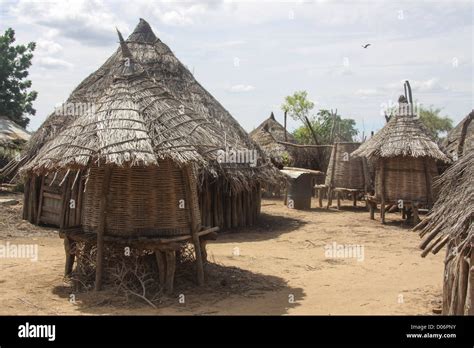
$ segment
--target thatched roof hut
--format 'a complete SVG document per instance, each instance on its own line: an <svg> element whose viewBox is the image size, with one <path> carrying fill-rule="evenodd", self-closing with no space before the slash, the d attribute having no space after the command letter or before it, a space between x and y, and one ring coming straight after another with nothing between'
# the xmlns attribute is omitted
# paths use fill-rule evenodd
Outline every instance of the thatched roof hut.
<svg viewBox="0 0 474 348"><path fill-rule="evenodd" d="M414 215L414 219L418 220L417 207L422 206L431 206L434 200L432 188L432 179L438 175L436 161L450 162L448 157L442 152L418 117L413 113L412 104L402 95L399 100L399 107L398 114L392 116L386 125L370 139L362 144L352 155L365 157L374 163L376 169L375 180L375 196L369 197L373 204L381 203L381 222L385 222L385 206L397 205L404 209L409 208ZM374 205L372 205L371 218L373 218Z"/></svg>
<svg viewBox="0 0 474 348"><path fill-rule="evenodd" d="M320 156L324 154L325 146L307 145L298 144L296 140L292 134L285 130L284 126L279 123L272 112L269 118L263 122L255 129L249 133L251 137L262 149L271 160L274 165L281 169L285 166L295 167L316 170L324 170L324 163L320 163Z"/></svg>
<svg viewBox="0 0 474 348"><path fill-rule="evenodd" d="M249 133L250 137L257 143L276 166L282 168L290 163L290 155L285 146L279 142L285 142L296 143L295 137L285 130L284 126L279 123L272 112L269 118L262 122L259 126Z"/></svg>
<svg viewBox="0 0 474 348"><path fill-rule="evenodd" d="M423 250L422 257L426 256L430 251L435 255L443 246L447 245L445 264L443 295L443 304L442 315L474 315L474 255L473 251L474 239L474 226L472 222L474 215L474 149L469 149L436 181L436 185L439 189L439 196L430 213L415 229L421 229L420 236L424 238L420 246Z"/></svg>
<svg viewBox="0 0 474 348"><path fill-rule="evenodd" d="M120 47L99 69L84 80L72 93L66 102L52 113L34 135L29 143L22 172L28 179L26 197L32 201L25 205L25 217L33 222L43 222L40 209L42 190L45 181L56 173L77 173L92 185L100 185L100 181L94 182L92 176L100 177L104 166L111 165L129 183L126 189L129 194L145 189L147 185L133 169L138 167L155 168L148 173L150 182L156 183L161 176L178 187L182 185L182 170L187 167L192 172L193 182L197 182L198 200L203 225L227 228L252 224L258 216L260 205L259 195L261 183L276 181L280 175L233 117L196 81L191 73L174 55L167 45L157 38L146 21L142 20L125 42L120 36ZM89 218L86 211L72 220L74 225ZM68 227L62 216L55 224ZM67 180L63 178L46 187L53 187ZM167 187L164 182L156 186L157 191ZM90 216L90 221L95 226L97 217ZM60 194L66 195L64 188L56 188ZM49 211L57 210L57 202L50 207ZM248 157L235 156L235 152L244 153ZM125 224L133 229L133 224L129 221ZM121 226L117 226L117 231L124 231ZM117 191L118 196L126 193Z"/></svg>
<svg viewBox="0 0 474 348"><path fill-rule="evenodd" d="M443 141L441 147L452 159L456 159L463 150L467 151L473 149L474 149L474 122L472 122L474 118L474 110L472 110L456 127L451 130Z"/></svg>
<svg viewBox="0 0 474 348"><path fill-rule="evenodd" d="M30 133L5 116L0 116L0 157L4 159L4 160L8 160L20 153L21 149L24 145L30 138ZM0 163L0 169L4 166Z"/></svg>
<svg viewBox="0 0 474 348"><path fill-rule="evenodd" d="M81 242L97 244L96 274L96 290L101 288L105 240L155 252L161 281L165 282L168 290L172 289L177 251L183 242L191 241L194 247L199 283L204 282L203 267L206 237L221 227L235 227L253 224L260 213L260 186L262 182L278 180L281 175L228 112L199 84L165 44L158 40L145 20L141 20L126 42L119 33L120 47L103 65L76 88L63 106L52 113L32 138L29 144L21 172L26 177L24 218L34 223L59 226L65 239L66 260L66 275L71 272L74 259L70 252L74 243Z"/></svg>

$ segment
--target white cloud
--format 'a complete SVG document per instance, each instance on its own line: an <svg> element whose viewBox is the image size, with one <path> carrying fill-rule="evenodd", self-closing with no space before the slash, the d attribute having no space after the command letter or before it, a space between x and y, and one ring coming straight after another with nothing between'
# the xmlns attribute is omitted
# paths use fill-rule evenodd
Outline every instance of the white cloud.
<svg viewBox="0 0 474 348"><path fill-rule="evenodd" d="M62 59L50 57L36 57L38 58L34 58L34 64L39 67L45 69L61 69L65 68L67 69L71 69L75 66L73 64Z"/></svg>
<svg viewBox="0 0 474 348"><path fill-rule="evenodd" d="M232 86L228 89L230 92L237 93L242 93L249 92L255 90L255 87L251 85L238 84L233 86Z"/></svg>
<svg viewBox="0 0 474 348"><path fill-rule="evenodd" d="M36 41L36 53L40 54L49 55L54 55L59 53L63 51L63 46L58 43L52 40L44 39L40 39Z"/></svg>
<svg viewBox="0 0 474 348"><path fill-rule="evenodd" d="M374 88L369 88L367 89L358 89L355 93L355 95L361 97L365 97L378 96L384 94Z"/></svg>

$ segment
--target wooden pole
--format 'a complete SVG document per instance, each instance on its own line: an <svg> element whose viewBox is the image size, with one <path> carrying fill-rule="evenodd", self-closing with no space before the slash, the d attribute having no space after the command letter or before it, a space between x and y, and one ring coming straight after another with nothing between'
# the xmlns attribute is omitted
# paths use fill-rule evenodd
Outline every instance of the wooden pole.
<svg viewBox="0 0 474 348"><path fill-rule="evenodd" d="M100 291L102 286L103 270L104 248L104 238L106 230L107 204L107 198L110 186L110 180L112 171L110 166L106 165L105 168L103 177L101 197L100 200L100 218L99 225L97 233L97 244L96 267L95 291Z"/></svg>
<svg viewBox="0 0 474 348"><path fill-rule="evenodd" d="M331 172L330 181L328 187L328 195L327 208L328 210L332 203L332 196L333 186L334 174L336 166L337 154L338 143L335 143L332 151L333 151L331 155L333 161L332 162Z"/></svg>
<svg viewBox="0 0 474 348"><path fill-rule="evenodd" d="M284 113L284 131L285 129L284 135L285 143L287 140L287 110L285 110Z"/></svg>
<svg viewBox="0 0 474 348"><path fill-rule="evenodd" d="M201 250L201 246L198 234L200 228L197 217L195 213L194 207L196 206L196 200L193 194L192 185L191 179L193 174L189 165L185 169L187 201L188 205L190 208L191 231L195 252L197 272L197 277L198 285L204 285L204 270ZM167 254L167 263L170 262L168 258L172 257ZM168 264L168 272L170 266Z"/></svg>
<svg viewBox="0 0 474 348"><path fill-rule="evenodd" d="M385 163L383 159L380 159L380 171L381 179L380 177L381 183L381 207L380 211L382 224L385 224Z"/></svg>

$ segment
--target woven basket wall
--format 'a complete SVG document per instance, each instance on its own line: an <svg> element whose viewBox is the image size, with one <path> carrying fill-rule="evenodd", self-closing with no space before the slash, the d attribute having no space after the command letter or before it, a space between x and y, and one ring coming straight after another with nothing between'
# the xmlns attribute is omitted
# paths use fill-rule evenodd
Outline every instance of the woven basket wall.
<svg viewBox="0 0 474 348"><path fill-rule="evenodd" d="M112 170L109 193L107 199L107 210L106 235L127 236L169 236L190 234L190 209L194 209L199 220L200 216L197 195L197 190L194 176L190 178L196 203L194 207L190 207L186 197L184 172L170 161L160 161L158 167L127 167L123 168L115 167ZM89 178L84 195L82 222L84 232L96 232L99 225L100 218L99 213L104 167L91 167ZM184 209L180 207L180 200L184 200Z"/></svg>
<svg viewBox="0 0 474 348"><path fill-rule="evenodd" d="M380 166L382 162L385 166L385 202L397 202L401 199L405 201L413 201L425 204L429 204L433 202L433 197L436 195L432 187L432 183L438 174L438 172L435 160L428 158L398 157L380 159L376 168L376 196L377 200L381 201L382 183L380 172ZM428 174L428 180L426 180L425 163ZM430 198L429 193L428 184L432 192Z"/></svg>
<svg viewBox="0 0 474 348"><path fill-rule="evenodd" d="M364 158L360 157L353 157L349 155L360 146L360 143L344 143L342 142L334 144L331 155L326 176L325 184L334 188L342 188L363 190L366 186L366 181L370 178L366 178L368 171Z"/></svg>

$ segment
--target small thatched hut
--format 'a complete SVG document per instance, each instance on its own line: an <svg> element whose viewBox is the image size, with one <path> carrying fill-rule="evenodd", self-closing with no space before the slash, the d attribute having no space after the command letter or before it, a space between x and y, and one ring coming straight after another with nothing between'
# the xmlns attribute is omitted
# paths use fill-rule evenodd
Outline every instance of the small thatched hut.
<svg viewBox="0 0 474 348"><path fill-rule="evenodd" d="M474 110L472 110L456 127L451 130L441 144L441 148L447 153L449 157L456 161L459 153L463 153L464 151L468 151L474 148L474 122L472 122L474 118Z"/></svg>
<svg viewBox="0 0 474 348"><path fill-rule="evenodd" d="M336 142L333 147L326 175L325 186L328 190L328 208L331 204L331 199L333 191L336 195L337 199L337 207L340 208L340 199L341 194L352 194L353 204L356 207L357 197L360 193L366 193L370 184L370 176L365 157L352 157L349 155L360 146L360 143L352 142ZM321 191L319 195L321 196Z"/></svg>
<svg viewBox="0 0 474 348"><path fill-rule="evenodd" d="M4 166L20 153L26 142L30 139L30 135L27 131L5 116L0 116L0 169L4 168Z"/></svg>
<svg viewBox="0 0 474 348"><path fill-rule="evenodd" d="M474 226L472 222L474 215L474 148L467 151L437 180L436 185L439 189L439 196L430 213L414 230L422 229L420 235L423 239L420 246L423 251L421 256L425 256L431 251L434 255L447 245L445 263L442 315L474 315L474 255L473 251L474 241Z"/></svg>
<svg viewBox="0 0 474 348"><path fill-rule="evenodd" d="M278 180L281 175L227 111L195 81L191 73L177 60L168 47L155 37L148 23L141 19L139 25L125 42L119 32L120 46L116 53L97 71L79 85L62 108L57 109L45 122L32 138L21 173L26 178L24 218L34 223L59 226L65 238L66 254L66 274L71 273L73 260L69 252L74 242L97 243L97 259L96 288L100 288L104 241L120 243L155 252L159 268L168 289L172 289L175 255L182 242L191 241L194 245L199 283L203 281L203 261L205 236L220 228L249 225L255 222L260 212L260 183L267 181Z"/></svg>
<svg viewBox="0 0 474 348"><path fill-rule="evenodd" d="M283 142L296 143L295 137L285 130L284 126L279 123L272 112L269 118L262 122L259 126L249 133L250 137L257 143L271 160L274 165L281 169L285 166L288 166L291 160L290 155L285 146L279 142Z"/></svg>
<svg viewBox="0 0 474 348"><path fill-rule="evenodd" d="M413 114L412 103L408 103L405 97L401 96L399 100L399 107L398 114L392 116L386 125L370 139L362 144L352 155L365 157L375 165L375 196L368 195L371 210L371 218L374 219L374 211L378 203L381 207L381 215L382 223L385 223L385 215L386 207L397 206L409 214L413 214L414 220L418 220L418 207L423 206L430 207L434 201L434 196L432 188L432 179L438 175L436 161L442 161L449 162L448 157L441 151L436 143L431 139L427 130L417 116Z"/></svg>

